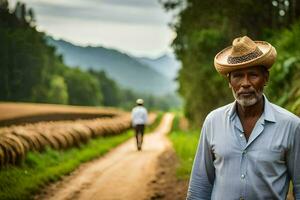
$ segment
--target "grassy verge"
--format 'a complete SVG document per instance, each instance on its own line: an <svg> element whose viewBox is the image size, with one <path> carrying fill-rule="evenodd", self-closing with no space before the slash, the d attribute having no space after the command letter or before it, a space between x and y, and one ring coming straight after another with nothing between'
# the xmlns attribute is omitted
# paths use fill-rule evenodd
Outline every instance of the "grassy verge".
<svg viewBox="0 0 300 200"><path fill-rule="evenodd" d="M148 133L153 132L157 127L161 121L162 117L164 113L163 112L159 112L158 111L157 116L155 120L150 126L146 126L146 128L145 132Z"/></svg>
<svg viewBox="0 0 300 200"><path fill-rule="evenodd" d="M188 132L182 131L173 131L169 136L173 144L173 146L179 159L180 165L177 169L177 174L178 178L183 179L188 179L190 175L192 167L193 161L195 155L198 142L199 135L199 131L192 131Z"/></svg>
<svg viewBox="0 0 300 200"><path fill-rule="evenodd" d="M190 175L192 167L193 161L198 143L199 135L199 130L188 131L184 131L180 129L180 116L176 115L176 116L174 120L172 130L170 135L169 133L169 137L173 144L173 146L179 159L180 164L178 168L177 169L177 174L178 178L183 179L188 179Z"/></svg>
<svg viewBox="0 0 300 200"><path fill-rule="evenodd" d="M54 150L49 148L44 153L34 152L30 152L22 165L18 167L12 166L0 169L0 199L16 199L20 200L32 198L32 194L36 193L40 187L49 182L58 180L61 176L69 173L72 171L82 163L102 155L114 147L128 139L133 135L132 131L127 131L126 133L116 136L94 139L79 148L73 148L63 151Z"/></svg>

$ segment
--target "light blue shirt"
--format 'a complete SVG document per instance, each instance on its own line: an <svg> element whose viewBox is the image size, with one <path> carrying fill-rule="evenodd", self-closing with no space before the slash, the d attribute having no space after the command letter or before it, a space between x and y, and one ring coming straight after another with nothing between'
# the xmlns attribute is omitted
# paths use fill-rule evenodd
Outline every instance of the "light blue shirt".
<svg viewBox="0 0 300 200"><path fill-rule="evenodd" d="M133 126L139 125L143 125L147 124L148 116L148 114L146 108L142 106L137 106L133 108L131 113L132 123Z"/></svg>
<svg viewBox="0 0 300 200"><path fill-rule="evenodd" d="M203 127L200 141L195 158L190 181L187 198L189 200L201 200L205 199L220 200L237 200L241 199L250 200L274 200L278 199L282 200L286 199L289 186L289 181L292 180L294 188L295 199L300 200L300 118L284 109L271 103L264 97L265 101L263 113L257 122L248 140L245 138L240 120L236 112L236 102L230 104L213 111L206 117Z"/></svg>

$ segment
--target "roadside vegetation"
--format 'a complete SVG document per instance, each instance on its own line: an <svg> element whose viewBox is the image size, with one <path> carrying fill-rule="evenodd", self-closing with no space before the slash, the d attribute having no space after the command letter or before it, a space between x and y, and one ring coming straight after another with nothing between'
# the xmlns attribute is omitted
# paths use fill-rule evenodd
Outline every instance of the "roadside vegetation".
<svg viewBox="0 0 300 200"><path fill-rule="evenodd" d="M200 131L195 129L193 130L183 129L180 121L183 119L181 115L176 114L173 124L172 130L170 134L168 135L173 144L176 154L179 160L179 165L176 173L178 178L181 179L188 179L190 175L196 150L197 148Z"/></svg>
<svg viewBox="0 0 300 200"><path fill-rule="evenodd" d="M164 114L163 112L157 112L157 115L155 121L149 126L150 125L146 126L145 133L149 133L155 130L160 123Z"/></svg>
<svg viewBox="0 0 300 200"><path fill-rule="evenodd" d="M62 176L67 174L74 170L82 163L101 156L114 147L132 137L133 133L131 130L123 134L117 136L107 137L103 137L92 140L86 144L80 146L80 148L73 148L63 151L55 150L48 148L44 153L34 152L29 152L24 162L19 166L10 166L2 168L0 172L0 199L7 199L5 200L14 199L23 200L31 199L35 193L39 190L40 187L50 182L59 180Z"/></svg>
<svg viewBox="0 0 300 200"><path fill-rule="evenodd" d="M185 116L195 125L200 125L203 121L206 115L212 110L233 101L232 95L228 85L227 80L217 73L213 65L214 56L224 48L231 45L233 39L240 36L247 35L254 40L264 40L269 42L276 48L278 55L276 62L270 71L271 73L270 80L266 88L266 95L273 102L291 111L299 116L300 112L300 45L299 41L300 33L300 7L295 1L289 0L284 1L278 0L266 1L262 1L258 4L256 0L238 1L231 3L221 0L208 0L204 1L194 0L160 0L166 9L177 13L171 26L176 33L176 37L173 41L172 46L178 59L182 62L182 66L177 79L179 82L179 92L185 102L184 109ZM258 21L256 16L260 16Z"/></svg>

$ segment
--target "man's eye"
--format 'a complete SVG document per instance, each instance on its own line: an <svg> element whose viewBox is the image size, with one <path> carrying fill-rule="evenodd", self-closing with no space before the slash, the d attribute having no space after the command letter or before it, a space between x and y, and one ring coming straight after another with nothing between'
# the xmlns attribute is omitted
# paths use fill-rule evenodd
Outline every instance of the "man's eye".
<svg viewBox="0 0 300 200"><path fill-rule="evenodd" d="M249 75L252 77L257 77L258 75L259 74L253 73Z"/></svg>
<svg viewBox="0 0 300 200"><path fill-rule="evenodd" d="M240 74L236 73L238 74L232 74L232 77L235 78L239 78L243 76L244 75Z"/></svg>

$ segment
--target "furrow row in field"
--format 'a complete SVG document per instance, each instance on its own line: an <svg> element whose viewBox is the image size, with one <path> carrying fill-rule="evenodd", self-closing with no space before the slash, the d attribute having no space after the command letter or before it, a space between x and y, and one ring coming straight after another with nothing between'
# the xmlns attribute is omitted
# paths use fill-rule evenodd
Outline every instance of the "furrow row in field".
<svg viewBox="0 0 300 200"><path fill-rule="evenodd" d="M15 126L3 128L0 129L0 166L4 166L8 164L16 165L21 163L24 159L28 151L43 151L47 146L56 149L65 149L70 147L77 146L88 141L92 138L102 136L109 136L118 134L130 128L131 124L130 114L124 114L118 115L112 118L99 118L88 120L65 121L55 122L43 122L21 126ZM150 121L153 123L155 116L151 114Z"/></svg>

